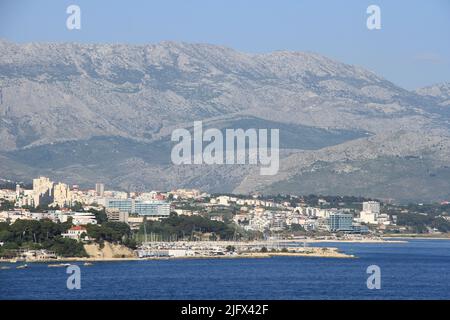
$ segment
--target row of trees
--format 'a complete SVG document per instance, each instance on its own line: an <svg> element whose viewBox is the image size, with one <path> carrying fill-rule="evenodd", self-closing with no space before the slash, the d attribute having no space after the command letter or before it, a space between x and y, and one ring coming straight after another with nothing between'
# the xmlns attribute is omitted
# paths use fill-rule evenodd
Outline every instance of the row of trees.
<svg viewBox="0 0 450 320"><path fill-rule="evenodd" d="M0 199L0 211L5 211L14 209L14 202L2 199Z"/></svg>
<svg viewBox="0 0 450 320"><path fill-rule="evenodd" d="M134 249L138 246L132 236L132 232L128 224L121 222L105 222L100 225L94 225L90 224L86 226L87 230L87 234L90 238L94 238L97 242L102 243L105 241L122 244L131 248Z"/></svg>
<svg viewBox="0 0 450 320"><path fill-rule="evenodd" d="M65 232L72 226L71 220L64 223L56 223L48 219L44 219L39 221L33 220L23 220L17 219L14 223L10 225L4 222L0 222L0 241L5 243L10 242L14 242L18 244L27 243L41 243L45 241L51 240Z"/></svg>
<svg viewBox="0 0 450 320"><path fill-rule="evenodd" d="M397 217L397 224L401 226L406 226L410 228L412 232L417 233L427 233L429 227L434 228L441 232L450 232L450 221L447 220L441 217L435 217L427 214L411 213L400 213Z"/></svg>
<svg viewBox="0 0 450 320"><path fill-rule="evenodd" d="M197 233L212 233L222 240L230 240L236 237L242 236L241 234L236 232L232 226L218 221L213 221L201 216L193 216L177 215L172 213L169 218L158 221L147 221L145 225L146 232L160 235L160 236L168 238L171 236L175 235L179 238L184 238L189 239L192 234ZM144 234L144 226L141 226L139 233Z"/></svg>
<svg viewBox="0 0 450 320"><path fill-rule="evenodd" d="M82 257L87 255L82 244L75 240L64 238L60 235L67 231L72 225L71 221L64 223L55 223L48 219L44 219L40 221L30 220L19 220L10 225L4 222L0 222L0 242L5 243L0 249L0 256L5 256L10 255L11 251L22 248L31 249L45 249L53 251L59 256L70 257Z"/></svg>
<svg viewBox="0 0 450 320"><path fill-rule="evenodd" d="M81 242L73 239L63 238L62 234L67 232L67 230L73 226L71 219L64 223L56 223L48 219L44 219L39 221L33 220L22 220L18 219L12 225L5 222L0 222L0 242L4 242L0 249L0 255L9 255L12 250L21 249L45 249L53 251L59 256L70 257L81 257L87 255ZM87 225L87 235L96 242L101 243L105 241L123 244L131 248L136 248L136 243L133 239L130 227L126 223L116 222L105 222L101 225Z"/></svg>

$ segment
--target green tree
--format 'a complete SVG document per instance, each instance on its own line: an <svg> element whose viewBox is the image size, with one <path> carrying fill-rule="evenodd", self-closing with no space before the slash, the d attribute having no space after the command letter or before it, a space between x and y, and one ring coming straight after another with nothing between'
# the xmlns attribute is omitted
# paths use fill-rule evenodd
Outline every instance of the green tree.
<svg viewBox="0 0 450 320"><path fill-rule="evenodd" d="M54 251L57 255L65 257L86 257L87 254L84 248L83 244L73 239L58 237L52 241L45 244L46 249Z"/></svg>
<svg viewBox="0 0 450 320"><path fill-rule="evenodd" d="M235 252L235 247L231 245L230 245L226 247L226 251L231 252Z"/></svg>
<svg viewBox="0 0 450 320"><path fill-rule="evenodd" d="M1 199L0 200L0 211L6 211L14 209L14 203L13 201L9 201Z"/></svg>
<svg viewBox="0 0 450 320"><path fill-rule="evenodd" d="M104 208L101 210L90 209L89 212L93 213L94 214L96 219L99 224L102 224L108 221L106 211Z"/></svg>

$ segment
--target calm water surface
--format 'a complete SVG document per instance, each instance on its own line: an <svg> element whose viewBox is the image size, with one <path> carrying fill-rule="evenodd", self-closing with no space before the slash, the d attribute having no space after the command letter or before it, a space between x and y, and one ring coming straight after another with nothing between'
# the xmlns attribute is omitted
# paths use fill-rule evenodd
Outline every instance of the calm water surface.
<svg viewBox="0 0 450 320"><path fill-rule="evenodd" d="M408 240L408 243L395 244L321 243L315 245L322 246L326 245L338 247L344 252L356 255L358 259L313 258L299 257L279 257L267 259L236 259L174 260L119 262L100 262L90 266L83 266L80 262L81 274L81 290L68 290L66 286L67 276L65 268L48 268L46 264L30 264L28 269L18 269L0 270L0 299L450 299L450 240ZM374 263L381 268L381 290L368 290L366 284L367 276L366 268Z"/></svg>

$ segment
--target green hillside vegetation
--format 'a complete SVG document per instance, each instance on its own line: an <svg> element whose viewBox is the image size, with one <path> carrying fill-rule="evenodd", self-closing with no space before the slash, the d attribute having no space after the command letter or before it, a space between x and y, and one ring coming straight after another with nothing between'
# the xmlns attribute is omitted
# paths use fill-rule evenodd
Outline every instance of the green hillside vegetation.
<svg viewBox="0 0 450 320"><path fill-rule="evenodd" d="M67 231L72 225L71 221L64 223L55 223L48 219L44 219L40 221L30 220L19 220L10 225L4 222L0 223L0 241L5 243L0 249L0 256L7 256L11 255L11 251L18 249L45 249L53 251L59 256L66 257L82 257L87 256L82 243L75 240L61 237L61 234Z"/></svg>
<svg viewBox="0 0 450 320"><path fill-rule="evenodd" d="M73 226L71 220L64 223L55 223L48 219L44 219L39 221L31 220L19 220L10 225L4 222L0 222L0 242L5 243L0 248L0 256L10 256L16 249L44 249L54 251L58 256L65 257L83 257L87 256L82 243L76 240L62 237L61 234L67 232L68 229ZM106 222L101 225L87 225L87 234L94 242L102 244L105 241L122 244L134 249L136 244L132 237L131 230L127 224L119 222Z"/></svg>
<svg viewBox="0 0 450 320"><path fill-rule="evenodd" d="M168 238L172 236L176 236L181 239L182 238L192 240L192 235L195 233L212 233L222 240L231 240L234 236L239 237L244 236L240 233L235 233L235 229L233 226L217 221L211 221L211 220L201 216L190 216L171 214L170 217L161 221L147 221L145 226L147 234L154 233L164 238ZM144 234L144 226L141 226L139 233Z"/></svg>

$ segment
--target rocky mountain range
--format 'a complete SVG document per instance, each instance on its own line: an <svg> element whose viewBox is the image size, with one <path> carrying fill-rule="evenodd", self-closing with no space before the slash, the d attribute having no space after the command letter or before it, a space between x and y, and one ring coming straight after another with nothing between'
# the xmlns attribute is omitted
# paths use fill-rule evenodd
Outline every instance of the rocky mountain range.
<svg viewBox="0 0 450 320"><path fill-rule="evenodd" d="M279 51L263 54L242 53L223 46L169 42L147 45L51 43L18 44L0 40L0 178L26 181L37 175L47 175L53 179L88 186L101 180L109 187L127 190L170 189L177 187L193 187L212 192L322 194L359 195L403 201L438 201L450 198L450 84L439 84L410 92L363 68L342 63L315 53ZM260 176L258 167L247 165L173 165L170 160L171 143L170 136L174 128L191 128L194 120L202 120L205 126L219 128L280 128L281 159L279 174L272 176Z"/></svg>

